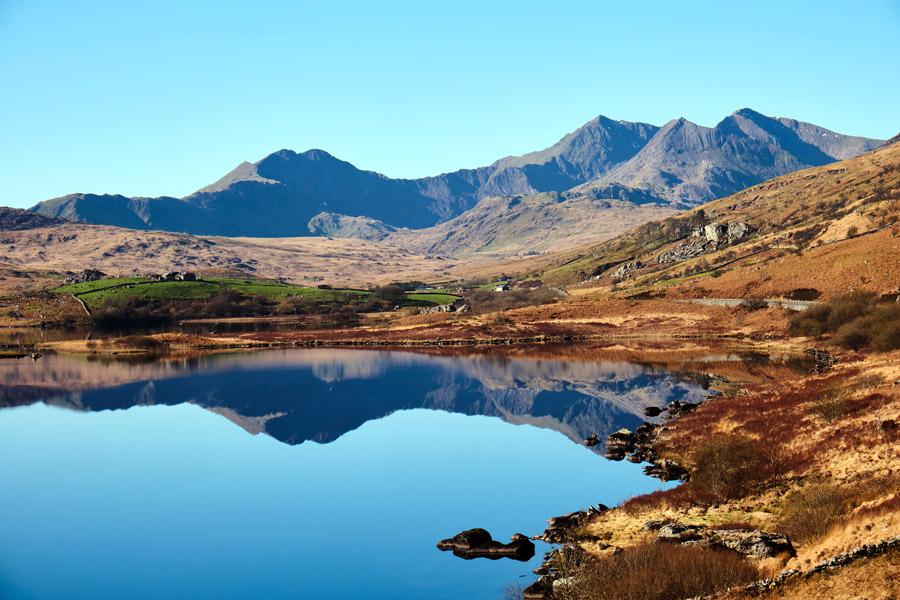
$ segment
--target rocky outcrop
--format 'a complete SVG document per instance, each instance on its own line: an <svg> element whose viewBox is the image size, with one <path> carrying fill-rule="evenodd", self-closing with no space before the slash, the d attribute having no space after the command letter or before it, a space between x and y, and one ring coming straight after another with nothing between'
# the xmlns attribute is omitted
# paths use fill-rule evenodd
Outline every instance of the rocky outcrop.
<svg viewBox="0 0 900 600"><path fill-rule="evenodd" d="M644 523L642 527L642 531L658 531L665 525L669 524L669 521L665 520L649 520Z"/></svg>
<svg viewBox="0 0 900 600"><path fill-rule="evenodd" d="M420 314L428 314L444 312L451 312L464 313L470 311L470 305L465 301L460 299L448 304L432 306L423 308L420 310Z"/></svg>
<svg viewBox="0 0 900 600"><path fill-rule="evenodd" d="M632 261L621 264L618 268L614 273L613 276L617 278L622 278L627 276L631 272L642 268L646 266L646 264L640 261Z"/></svg>
<svg viewBox="0 0 900 600"><path fill-rule="evenodd" d="M691 237L684 241L658 255L652 262L662 264L681 261L696 257L710 251L715 247L713 242L708 241L705 237Z"/></svg>
<svg viewBox="0 0 900 600"><path fill-rule="evenodd" d="M599 504L595 507L591 506L587 510L577 511L560 516L547 519L548 526L543 533L534 538L553 544L565 543L573 539L573 531L587 523L590 517L606 512L609 508L602 504Z"/></svg>
<svg viewBox="0 0 900 600"><path fill-rule="evenodd" d="M585 550L578 546L572 545L566 545L545 554L543 564L533 572L540 578L523 591L523 598L530 600L540 600L558 597L554 592L574 586L574 581L572 575L580 569L591 558ZM561 597L569 597L563 593Z"/></svg>
<svg viewBox="0 0 900 600"><path fill-rule="evenodd" d="M660 264L682 261L708 253L744 239L754 231L753 227L745 223L739 222L731 222L727 226L714 222L694 231L692 236L657 256L652 262Z"/></svg>
<svg viewBox="0 0 900 600"><path fill-rule="evenodd" d="M681 402L676 400L667 404L666 408L668 412L669 418L676 419L693 411L701 404L697 403Z"/></svg>
<svg viewBox="0 0 900 600"><path fill-rule="evenodd" d="M633 452L637 441L637 437L635 433L626 428L623 428L609 435L606 441L606 451L605 455L607 459L619 461L623 459L626 455Z"/></svg>
<svg viewBox="0 0 900 600"><path fill-rule="evenodd" d="M702 525L686 525L675 523L671 523L660 526L656 539L661 542L696 545L707 547L730 549L746 556L759 559L773 557L783 554L795 555L796 553L790 540L785 535L776 533L769 533L758 530L715 530Z"/></svg>
<svg viewBox="0 0 900 600"><path fill-rule="evenodd" d="M708 224L703 228L703 233L706 239L707 240L714 243L718 243L723 238L727 231L727 229L720 224L715 222Z"/></svg>
<svg viewBox="0 0 900 600"><path fill-rule="evenodd" d="M688 469L674 461L660 458L654 446L654 442L661 426L645 422L633 432L627 429L616 431L607 438L605 455L607 459L619 461L624 459L636 464L645 462L651 463L643 468L644 474L665 481L688 481L690 477ZM695 410L701 403L674 401L665 406L669 418L678 418ZM662 414L663 410L655 407L648 407L643 411L649 416Z"/></svg>
<svg viewBox="0 0 900 600"><path fill-rule="evenodd" d="M633 432L627 429L622 429L608 436L606 443L607 450L605 455L607 459L619 461L627 456L628 462L638 463L652 460L656 458L656 452L653 448L653 443L655 439L658 426L651 423L645 422Z"/></svg>
<svg viewBox="0 0 900 600"><path fill-rule="evenodd" d="M515 560L524 561L530 560L535 555L535 547L533 542L521 533L514 534L510 539L510 543L506 544L493 540L489 532L479 527L461 532L452 538L446 539L437 543L437 548L443 551L451 550L454 555L467 560L481 557L494 560L502 558L510 558Z"/></svg>
<svg viewBox="0 0 900 600"><path fill-rule="evenodd" d="M811 368L812 373L818 374L827 372L834 365L840 360L831 355L827 350L815 349L806 349L804 353L812 358L814 362Z"/></svg>
<svg viewBox="0 0 900 600"><path fill-rule="evenodd" d="M754 230L751 226L745 223L739 222L733 222L728 224L727 233L727 238L729 244L748 236Z"/></svg>
<svg viewBox="0 0 900 600"><path fill-rule="evenodd" d="M66 284L72 284L83 283L102 279L108 275L98 270L89 268L84 270L80 273L77 273L64 279Z"/></svg>
<svg viewBox="0 0 900 600"><path fill-rule="evenodd" d="M806 571L791 569L781 572L777 576L756 581L744 587L743 591L755 594L780 587L784 584L799 578L809 578L815 575L832 571L838 568L849 565L859 560L873 558L900 549L900 537L894 537L887 540L883 540L873 544L864 545L822 561ZM709 600L716 596L693 597L687 600Z"/></svg>

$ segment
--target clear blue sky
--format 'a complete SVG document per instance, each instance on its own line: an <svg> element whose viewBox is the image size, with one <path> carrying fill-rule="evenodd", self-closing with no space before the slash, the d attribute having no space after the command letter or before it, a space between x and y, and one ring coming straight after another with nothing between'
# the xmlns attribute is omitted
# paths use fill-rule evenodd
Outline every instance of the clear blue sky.
<svg viewBox="0 0 900 600"><path fill-rule="evenodd" d="M616 119L662 124L679 116L709 127L741 107L812 122L842 133L884 138L900 133L900 4L899 0L756 2L637 2L565 1L344 2L266 1L246 2L145 0L83 1L0 0L0 205L26 207L45 199L73 192L184 196L215 180L244 160L253 162L278 149L321 148L360 167L395 177L416 177L488 164L501 157L544 148L599 114Z"/></svg>

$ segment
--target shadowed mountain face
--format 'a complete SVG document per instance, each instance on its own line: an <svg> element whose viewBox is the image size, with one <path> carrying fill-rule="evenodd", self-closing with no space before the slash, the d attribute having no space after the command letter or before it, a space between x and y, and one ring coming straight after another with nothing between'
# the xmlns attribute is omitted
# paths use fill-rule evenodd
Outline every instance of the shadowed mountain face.
<svg viewBox="0 0 900 600"><path fill-rule="evenodd" d="M710 129L680 119L659 127L598 117L545 150L498 160L493 165L414 180L392 179L378 173L363 171L318 149L299 154L283 149L253 164L244 163L218 181L185 198L127 198L122 196L74 194L40 203L31 210L44 215L135 229L154 229L206 235L281 237L317 235L382 235L391 228L426 228L461 215L482 199L494 196L525 195L572 190L578 195L682 205L694 205L730 194L762 181L796 170L854 156L876 147L881 141L841 135L810 124L788 119L767 117L744 108ZM364 228L355 221L348 227L339 227L341 218L365 218ZM313 217L328 214L327 223Z"/></svg>
<svg viewBox="0 0 900 600"><path fill-rule="evenodd" d="M697 401L705 394L701 388L634 364L435 357L391 352L298 350L212 357L180 363L167 362L138 365L108 364L51 356L37 361L5 361L0 367L0 406L15 406L41 401L82 411L120 410L143 405L173 405L189 402L220 414L252 433L265 433L290 445L310 441L328 443L368 421L384 417L396 411L421 408L495 417L514 424L526 424L556 430L578 443L594 432L602 438L622 427L636 427L644 420L641 411L647 405L661 405L674 400Z"/></svg>

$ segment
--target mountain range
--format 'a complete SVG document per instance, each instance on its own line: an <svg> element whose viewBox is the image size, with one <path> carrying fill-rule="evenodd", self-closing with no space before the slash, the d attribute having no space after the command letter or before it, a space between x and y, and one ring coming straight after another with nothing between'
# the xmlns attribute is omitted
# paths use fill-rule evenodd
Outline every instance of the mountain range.
<svg viewBox="0 0 900 600"><path fill-rule="evenodd" d="M807 123L764 115L742 108L709 129L679 118L659 127L650 124L616 121L600 116L545 150L499 160L488 166L418 179L393 179L374 172L361 170L319 149L300 153L282 149L255 163L243 163L216 182L186 197L132 198L119 195L73 194L39 203L30 210L40 214L79 221L145 230L150 229L208 235L266 237L324 236L380 239L399 229L420 230L449 222L489 199L510 196L523 198L555 192L570 201L566 211L580 201L614 200L634 205L679 210L731 194L778 175L855 156L875 148L883 141L843 135ZM614 210L607 221L615 222L618 215ZM436 245L419 242L417 248Z"/></svg>

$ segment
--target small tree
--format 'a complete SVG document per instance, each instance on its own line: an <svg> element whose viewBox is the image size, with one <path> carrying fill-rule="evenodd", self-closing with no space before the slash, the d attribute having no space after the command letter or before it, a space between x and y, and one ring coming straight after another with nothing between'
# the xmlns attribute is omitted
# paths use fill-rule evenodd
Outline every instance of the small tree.
<svg viewBox="0 0 900 600"><path fill-rule="evenodd" d="M816 399L814 407L814 412L829 424L838 419L844 414L849 394L847 390L839 387L831 387L822 392L820 396Z"/></svg>
<svg viewBox="0 0 900 600"><path fill-rule="evenodd" d="M692 481L703 489L721 498L737 498L743 496L757 483L762 480L765 459L756 442L744 436L717 434L704 441L694 454L694 470L692 474Z"/></svg>
<svg viewBox="0 0 900 600"><path fill-rule="evenodd" d="M404 303L406 299L406 295L403 289L398 285L390 285L378 287L372 292L373 299L382 300L392 305L399 305Z"/></svg>

